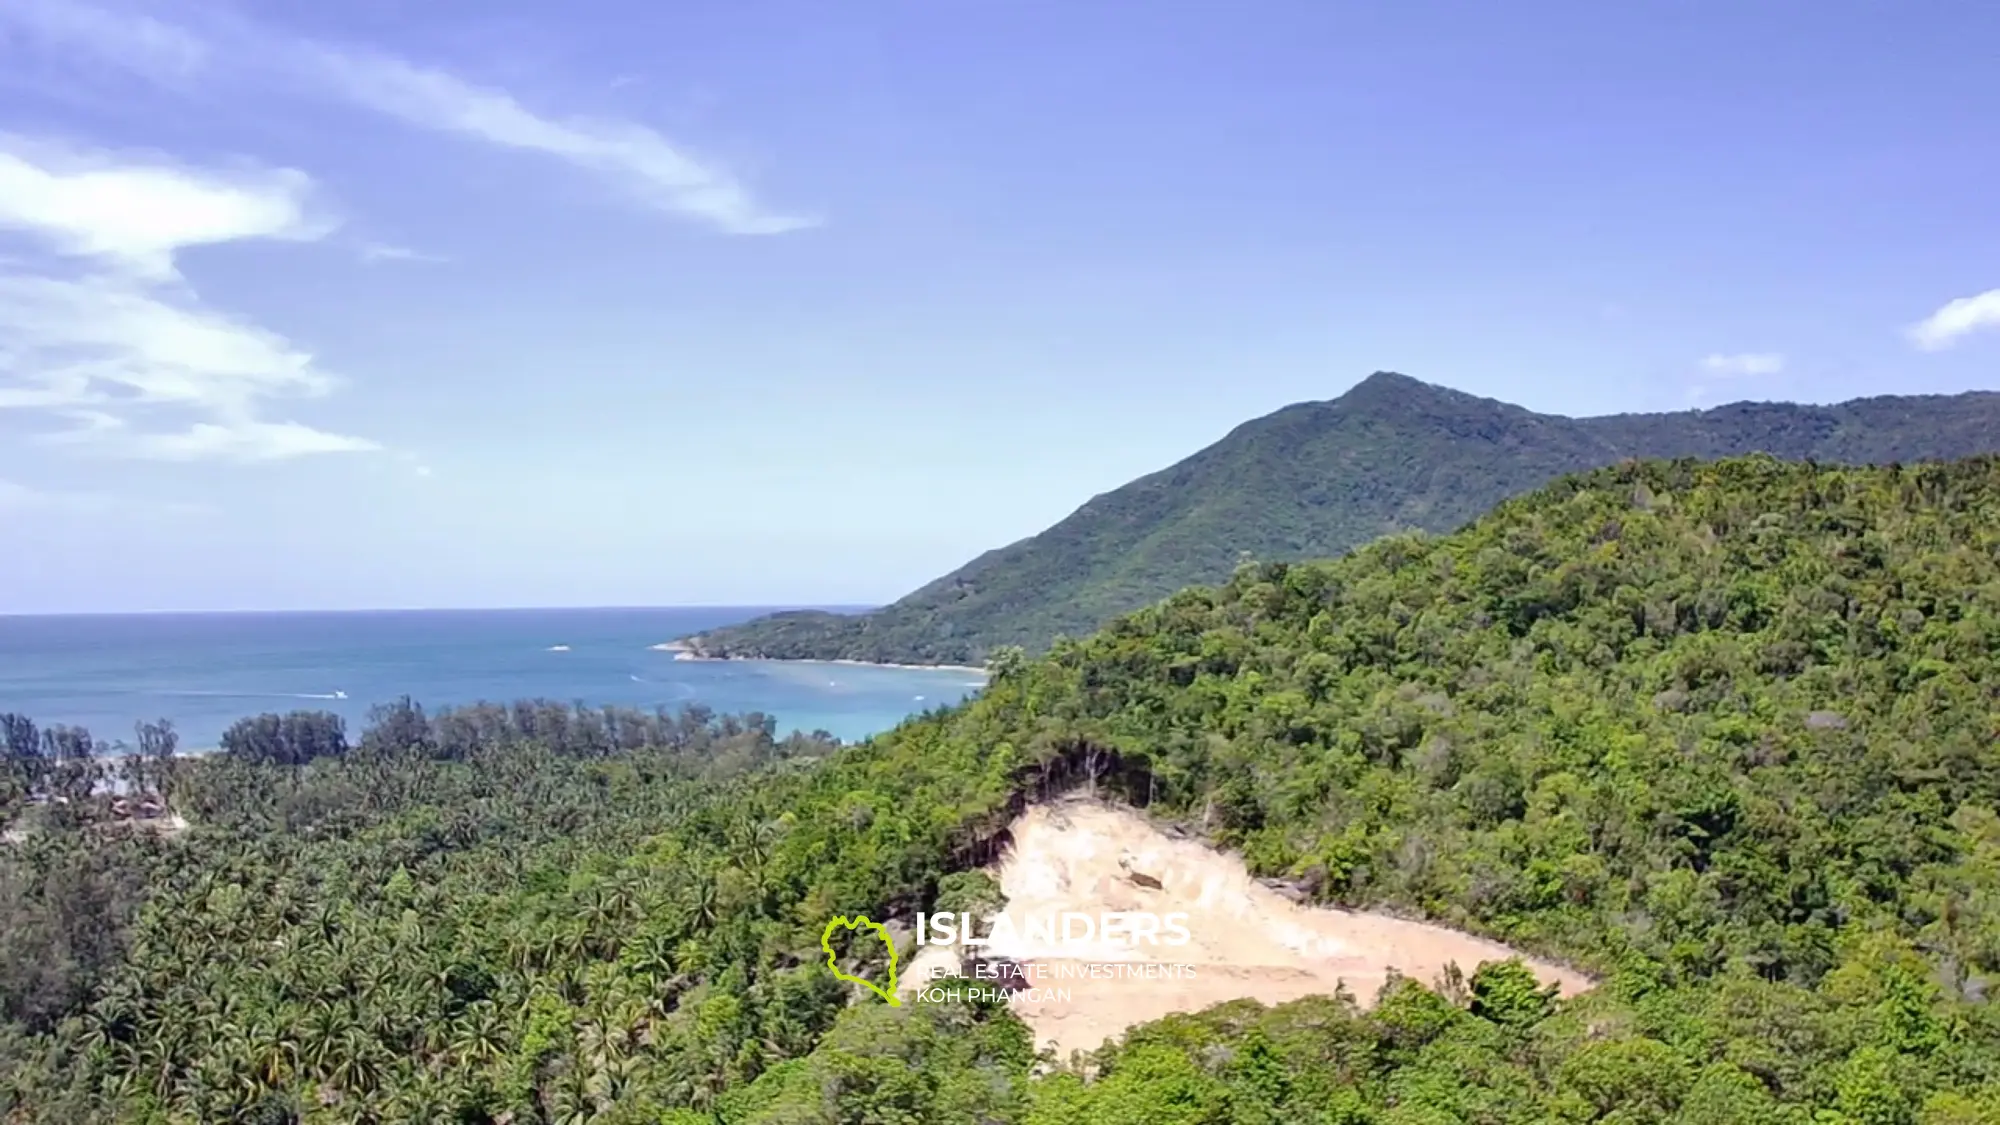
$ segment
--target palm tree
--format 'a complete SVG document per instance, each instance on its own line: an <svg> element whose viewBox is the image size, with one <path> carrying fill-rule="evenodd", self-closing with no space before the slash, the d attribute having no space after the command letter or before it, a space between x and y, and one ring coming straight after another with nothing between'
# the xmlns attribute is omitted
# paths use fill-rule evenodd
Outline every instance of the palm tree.
<svg viewBox="0 0 2000 1125"><path fill-rule="evenodd" d="M477 1065L497 1060L504 1054L509 1037L505 1022L496 1006L491 1001L479 1001L469 1006L453 1025L450 1051L466 1062Z"/></svg>

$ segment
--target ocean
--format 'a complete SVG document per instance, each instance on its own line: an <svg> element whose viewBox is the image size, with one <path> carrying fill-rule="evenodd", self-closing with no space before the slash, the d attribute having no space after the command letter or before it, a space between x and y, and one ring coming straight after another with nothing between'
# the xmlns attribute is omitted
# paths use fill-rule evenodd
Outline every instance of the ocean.
<svg viewBox="0 0 2000 1125"><path fill-rule="evenodd" d="M964 670L908 669L803 662L683 661L653 647L683 635L749 619L769 608L692 608L236 613L45 616L0 616L0 711L23 714L41 724L83 726L103 742L133 741L135 723L171 719L185 751L213 749L230 723L249 715L305 709L333 711L347 720L350 740L357 738L370 707L408 695L426 707L529 698L647 708L700 703L719 713L759 711L776 717L779 732L822 729L850 742L887 729L913 713L960 700L983 685L982 677Z"/></svg>

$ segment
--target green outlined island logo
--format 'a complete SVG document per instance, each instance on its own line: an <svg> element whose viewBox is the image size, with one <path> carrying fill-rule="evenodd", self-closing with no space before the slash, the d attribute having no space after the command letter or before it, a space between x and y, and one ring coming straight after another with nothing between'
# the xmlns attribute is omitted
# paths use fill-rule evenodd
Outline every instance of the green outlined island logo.
<svg viewBox="0 0 2000 1125"><path fill-rule="evenodd" d="M897 982L897 955L894 941L884 925L873 921L866 916L836 916L827 925L823 933L821 944L827 958L827 966L837 979L862 985L892 1006L901 1007L901 1001L895 994ZM888 978L886 987L878 985L869 979L842 971L837 964L837 956L833 944L834 934L842 929L861 932L864 937L871 932L883 945L887 954Z"/></svg>

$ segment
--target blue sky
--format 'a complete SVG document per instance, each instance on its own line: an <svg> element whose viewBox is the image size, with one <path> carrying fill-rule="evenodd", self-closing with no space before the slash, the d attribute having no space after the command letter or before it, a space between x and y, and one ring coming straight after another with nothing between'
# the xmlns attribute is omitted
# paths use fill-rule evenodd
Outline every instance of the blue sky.
<svg viewBox="0 0 2000 1125"><path fill-rule="evenodd" d="M185 4L8 0L0 5L0 514L14 548L0 555L0 611L885 601L1288 402L1332 397L1377 368L1570 415L1990 387L2000 352L2000 85L1989 65L2000 9L1986 3L1167 3L999 0L650 4L627 0Z"/></svg>

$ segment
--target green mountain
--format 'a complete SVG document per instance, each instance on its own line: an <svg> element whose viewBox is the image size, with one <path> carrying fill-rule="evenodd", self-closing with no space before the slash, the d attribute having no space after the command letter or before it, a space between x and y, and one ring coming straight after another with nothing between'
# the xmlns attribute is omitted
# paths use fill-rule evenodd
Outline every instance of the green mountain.
<svg viewBox="0 0 2000 1125"><path fill-rule="evenodd" d="M1565 478L1447 537L1395 536L1332 562L1244 565L1222 587L1190 589L1033 660L1008 655L980 695L854 747L774 743L767 724L518 705L426 715L407 704L384 709L353 751L328 753L310 722L254 723L217 756L152 754L125 771L193 822L178 838L115 831L78 777L105 764L0 716L0 826L32 816L35 832L0 850L0 1118L10 1122L600 1122L606 1125L1217 1125L1316 1122L1352 1125L1989 1125L2000 1117L2000 706L2000 458L1906 468L1826 468L1758 459L1622 465ZM1245 1000L1141 1026L1080 1068L1037 1059L1026 1028L992 1001L886 1003L826 971L826 921L964 908L991 891L976 874L1025 802L1085 785L1242 856L1321 903L1384 907L1453 923L1599 974L1596 990L1557 1000L1512 962L1267 1008Z"/></svg>
<svg viewBox="0 0 2000 1125"><path fill-rule="evenodd" d="M1463 526L1501 501L1568 474L1632 459L1713 458L1762 452L1789 460L1860 464L1945 460L2000 450L2000 393L1870 398L1829 406L1745 402L1701 411L1575 419L1541 413L1380 372L1335 400L1296 404L1240 426L1223 439L1179 463L1095 498L1041 534L989 552L886 607L856 616L812 611L781 613L686 639L698 655L946 663L979 661L1003 645L1044 651L1057 635L1083 635L1110 619L1192 585L1222 581L1243 558L1282 560L1335 557L1380 536L1410 529L1443 534Z"/></svg>

